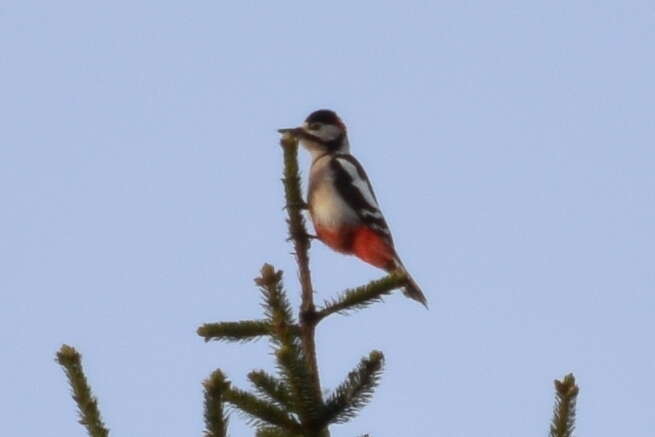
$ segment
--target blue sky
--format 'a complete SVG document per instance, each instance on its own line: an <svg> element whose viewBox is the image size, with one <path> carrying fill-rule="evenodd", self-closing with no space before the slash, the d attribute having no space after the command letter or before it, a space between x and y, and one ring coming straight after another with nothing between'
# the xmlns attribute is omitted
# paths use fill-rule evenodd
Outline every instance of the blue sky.
<svg viewBox="0 0 655 437"><path fill-rule="evenodd" d="M373 402L351 423L333 428L333 437L370 433L375 437L406 435L443 436L545 436L553 402L552 380L574 371L580 385L578 436L650 436L655 428L654 276L655 206L655 85L655 5L646 1L518 2L276 2L275 7L263 2L41 2L8 0L0 6L0 111L3 128L0 155L1 242L0 374L3 433L9 435L82 436L64 378L52 357L62 342L78 346L112 435L172 436L202 434L202 379L219 366L242 388L250 368L273 368L268 345L204 344L194 331L200 323L260 317L259 296L251 280L265 261L285 270L289 294L298 302L295 268L285 236L277 128L298 124L311 110L328 107L338 111L349 126L352 151L367 168L403 259L429 297L430 312L399 295L355 317L328 319L318 331L319 361L325 388L333 387L372 348L385 351L387 370ZM381 275L376 269L315 244L311 254L318 301ZM237 415L232 416L232 436L253 435Z"/></svg>

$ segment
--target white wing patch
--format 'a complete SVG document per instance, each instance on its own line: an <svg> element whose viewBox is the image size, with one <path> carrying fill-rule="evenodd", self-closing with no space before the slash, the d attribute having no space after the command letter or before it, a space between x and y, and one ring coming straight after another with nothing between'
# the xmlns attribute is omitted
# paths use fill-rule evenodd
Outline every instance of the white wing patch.
<svg viewBox="0 0 655 437"><path fill-rule="evenodd" d="M379 210L372 211L368 210L360 210L359 213L363 216L369 216L375 219L381 219L384 217L383 216Z"/></svg>
<svg viewBox="0 0 655 437"><path fill-rule="evenodd" d="M374 223L369 225L372 228L389 236L391 235L389 229L385 227L379 225L379 224Z"/></svg>
<svg viewBox="0 0 655 437"><path fill-rule="evenodd" d="M361 178L357 170L356 166L347 160L342 158L336 158L339 163L344 170L351 176L352 180L352 184L360 191L364 198L371 207L379 211L379 207L370 189L367 181Z"/></svg>

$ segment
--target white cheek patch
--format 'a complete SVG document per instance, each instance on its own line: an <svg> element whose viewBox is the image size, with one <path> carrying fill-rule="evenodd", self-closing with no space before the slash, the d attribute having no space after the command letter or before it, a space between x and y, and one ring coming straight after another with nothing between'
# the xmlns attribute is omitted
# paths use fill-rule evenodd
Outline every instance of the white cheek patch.
<svg viewBox="0 0 655 437"><path fill-rule="evenodd" d="M321 139L322 140L328 142L333 140L337 138L342 134L342 130L338 126L322 124L319 129L315 130L310 129L308 123L304 122L301 126L303 130L309 134Z"/></svg>
<svg viewBox="0 0 655 437"><path fill-rule="evenodd" d="M342 133L341 128L330 124L322 124L319 129L310 129L306 121L301 126L303 130L309 134L319 138L324 141L331 141L339 137Z"/></svg>
<svg viewBox="0 0 655 437"><path fill-rule="evenodd" d="M350 176L352 180L352 184L358 189L363 196L367 203L374 209L379 210L379 207L372 192L371 191L367 182L367 181L361 178L354 164L345 159L337 158L337 160L342 167Z"/></svg>
<svg viewBox="0 0 655 437"><path fill-rule="evenodd" d="M330 141L335 139L341 135L341 130L339 127L332 125L322 125L318 132L319 137L326 141Z"/></svg>

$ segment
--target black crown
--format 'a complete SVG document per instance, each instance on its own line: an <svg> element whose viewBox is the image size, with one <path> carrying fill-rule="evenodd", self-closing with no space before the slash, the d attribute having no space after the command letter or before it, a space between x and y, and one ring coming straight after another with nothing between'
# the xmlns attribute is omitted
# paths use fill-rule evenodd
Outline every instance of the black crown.
<svg viewBox="0 0 655 437"><path fill-rule="evenodd" d="M338 116L334 111L325 109L321 109L313 112L309 115L305 121L308 123L312 123L317 122L326 124L337 125L341 125L342 123Z"/></svg>

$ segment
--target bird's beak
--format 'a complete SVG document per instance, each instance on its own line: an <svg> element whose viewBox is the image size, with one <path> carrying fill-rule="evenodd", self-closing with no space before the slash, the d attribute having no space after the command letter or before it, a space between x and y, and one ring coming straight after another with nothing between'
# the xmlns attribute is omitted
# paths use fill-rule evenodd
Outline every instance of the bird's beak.
<svg viewBox="0 0 655 437"><path fill-rule="evenodd" d="M298 137L302 137L305 132L301 127L296 127L298 128L288 128L278 129L278 132L282 134L289 134Z"/></svg>

